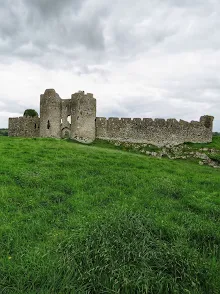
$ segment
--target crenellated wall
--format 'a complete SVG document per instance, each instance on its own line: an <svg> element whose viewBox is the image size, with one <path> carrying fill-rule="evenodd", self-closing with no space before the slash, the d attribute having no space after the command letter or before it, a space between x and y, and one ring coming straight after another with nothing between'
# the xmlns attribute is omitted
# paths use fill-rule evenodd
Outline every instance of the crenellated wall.
<svg viewBox="0 0 220 294"><path fill-rule="evenodd" d="M8 134L9 136L28 137L39 137L40 135L40 118L38 117L18 117L14 118L9 118L9 127Z"/></svg>
<svg viewBox="0 0 220 294"><path fill-rule="evenodd" d="M162 146L170 144L175 145L187 142L201 143L206 142L212 142L212 135L213 117L209 116L202 116L199 122L195 121L188 122L182 120L178 121L175 119L157 119L143 118L145 119L137 118L132 119L130 118L111 118L107 119L103 117L96 117L96 138L108 140L114 140L132 142L153 144L158 146Z"/></svg>

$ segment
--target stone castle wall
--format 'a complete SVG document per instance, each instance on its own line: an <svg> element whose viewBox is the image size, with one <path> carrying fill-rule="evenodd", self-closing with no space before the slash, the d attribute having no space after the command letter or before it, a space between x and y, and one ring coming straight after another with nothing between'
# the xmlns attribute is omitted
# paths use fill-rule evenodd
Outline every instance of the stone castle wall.
<svg viewBox="0 0 220 294"><path fill-rule="evenodd" d="M166 120L162 119L157 119L143 118L145 119L137 118L132 119L130 118L111 118L107 119L103 117L96 117L96 138L108 140L115 140L128 142L147 143L159 146L169 145L167 144L175 145L187 142L201 143L206 142L212 142L212 135L213 117L209 116L202 116L199 122L196 121L188 122L181 120L179 122L175 119L170 119Z"/></svg>
<svg viewBox="0 0 220 294"><path fill-rule="evenodd" d="M36 117L31 117L9 118L9 136L32 137L40 137L69 138L85 143L90 143L96 138L108 140L114 140L138 143L147 143L159 146L180 144L186 142L203 143L212 141L212 137L213 117L209 116L202 116L199 122L196 121L188 122L182 120L178 121L175 119L165 119L135 118L111 118L107 119L103 117L96 117L96 100L91 93L86 94L82 91L72 94L70 99L61 99L54 89L47 89L40 97L40 118Z"/></svg>
<svg viewBox="0 0 220 294"><path fill-rule="evenodd" d="M39 137L40 135L40 118L38 117L18 117L16 118L9 118L9 126L8 135L14 137L12 136L25 137Z"/></svg>

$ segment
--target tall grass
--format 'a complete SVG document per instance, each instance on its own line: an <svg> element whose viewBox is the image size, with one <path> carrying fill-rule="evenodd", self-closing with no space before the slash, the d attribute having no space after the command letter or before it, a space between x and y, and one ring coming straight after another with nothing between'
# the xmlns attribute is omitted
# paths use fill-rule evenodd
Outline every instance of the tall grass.
<svg viewBox="0 0 220 294"><path fill-rule="evenodd" d="M220 253L219 249L220 239L220 172L207 166L200 166L194 162L162 160L108 148L100 148L98 143L94 146L86 146L65 141L52 139L25 139L0 137L0 288L0 293L149 293L219 293Z"/></svg>

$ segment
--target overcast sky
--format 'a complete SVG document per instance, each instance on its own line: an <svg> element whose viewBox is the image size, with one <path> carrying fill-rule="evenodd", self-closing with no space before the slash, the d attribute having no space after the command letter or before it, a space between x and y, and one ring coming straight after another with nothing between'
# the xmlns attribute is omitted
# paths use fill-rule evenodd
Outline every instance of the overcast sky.
<svg viewBox="0 0 220 294"><path fill-rule="evenodd" d="M172 118L191 120L198 120L201 115L207 114L215 116L214 130L220 131L220 0L83 0L0 0L0 128L7 127L8 123L8 117L20 116L26 108L33 108L39 111L39 96L47 88L54 88L61 98L70 98L71 94L80 90L93 93L97 101L97 116Z"/></svg>

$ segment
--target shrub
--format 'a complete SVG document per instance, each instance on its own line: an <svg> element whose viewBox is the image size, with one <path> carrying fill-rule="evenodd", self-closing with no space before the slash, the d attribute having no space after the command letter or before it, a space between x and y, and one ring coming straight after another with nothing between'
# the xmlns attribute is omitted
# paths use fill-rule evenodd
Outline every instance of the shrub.
<svg viewBox="0 0 220 294"><path fill-rule="evenodd" d="M26 117L29 117L27 116L32 117L33 117L37 116L38 118L38 113L33 109L27 109L25 110L23 115Z"/></svg>

